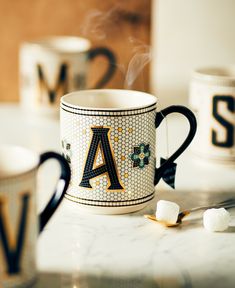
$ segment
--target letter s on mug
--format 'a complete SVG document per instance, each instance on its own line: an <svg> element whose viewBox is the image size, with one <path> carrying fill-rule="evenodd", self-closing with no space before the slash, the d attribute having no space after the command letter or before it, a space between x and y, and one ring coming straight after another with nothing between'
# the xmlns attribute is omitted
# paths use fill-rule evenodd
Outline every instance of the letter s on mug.
<svg viewBox="0 0 235 288"><path fill-rule="evenodd" d="M216 146L221 147L229 148L233 146L234 144L234 123L230 123L224 116L220 114L220 112L219 108L222 102L226 103L227 109L228 111L234 113L235 111L235 101L233 97L234 96L226 95L215 95L212 100L212 112L213 116L225 130L226 131L225 135L226 135L225 139L223 141L219 140L218 139L218 131L217 131L213 129L211 134L212 138L212 144Z"/></svg>

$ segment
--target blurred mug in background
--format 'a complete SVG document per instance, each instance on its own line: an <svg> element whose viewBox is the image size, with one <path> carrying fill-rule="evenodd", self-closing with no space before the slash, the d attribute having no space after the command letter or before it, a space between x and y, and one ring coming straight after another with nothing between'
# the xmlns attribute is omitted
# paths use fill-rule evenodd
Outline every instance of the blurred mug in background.
<svg viewBox="0 0 235 288"><path fill-rule="evenodd" d="M89 71L90 62L98 56L103 56L107 58L108 62L108 67L103 76L97 76L98 81L94 88L101 88L111 79L115 71L116 63L114 54L107 48L103 47L91 48L91 42L87 39L74 36L53 36L31 42L26 42L21 45L19 58L20 62L20 96L22 107L33 112L43 113L45 115L59 115L59 105L61 96L71 91L80 90L87 88L87 79Z"/></svg>
<svg viewBox="0 0 235 288"><path fill-rule="evenodd" d="M208 159L221 161L224 163L235 164L235 82L235 67L228 67L215 67L198 69L194 71L190 87L190 96L189 100L191 108L195 111L198 119L198 132L192 145L192 150L199 155Z"/></svg>
<svg viewBox="0 0 235 288"><path fill-rule="evenodd" d="M8 288L29 287L36 280L36 257L35 253L37 236L44 228L60 204L70 181L70 167L64 158L60 155L54 152L47 152L39 155L34 152L23 147L15 146L0 146L0 240L0 287ZM48 160L56 160L61 168L61 173L54 192L49 201L41 213L37 216L37 206L36 202L37 186L37 173L40 166Z"/></svg>

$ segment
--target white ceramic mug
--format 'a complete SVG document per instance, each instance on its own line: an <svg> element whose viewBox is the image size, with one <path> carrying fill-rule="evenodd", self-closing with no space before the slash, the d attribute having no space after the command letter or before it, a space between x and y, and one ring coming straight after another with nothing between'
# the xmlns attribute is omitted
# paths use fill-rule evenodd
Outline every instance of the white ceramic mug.
<svg viewBox="0 0 235 288"><path fill-rule="evenodd" d="M108 67L103 76L98 76L99 79L94 88L101 88L110 80L114 73L116 66L116 62L114 54L108 48L102 47L91 48L91 42L87 39L79 37L65 36L55 36L30 42L23 43L20 48L20 93L21 103L23 107L34 112L40 112L44 114L58 114L59 108L60 97L69 92L77 90L81 90L87 88L87 76L89 72L90 62L98 56L103 56L107 58L108 62Z"/></svg>
<svg viewBox="0 0 235 288"><path fill-rule="evenodd" d="M15 287L27 287L35 281L36 273L35 256L36 240L38 235L42 230L61 202L70 180L70 170L68 164L61 155L53 152L48 152L38 155L31 151L21 147L15 146L0 146L0 287L8 288ZM61 167L61 175L56 187L55 191L49 202L41 213L38 218L36 204L36 177L39 166L49 159L54 159L58 161Z"/></svg>
<svg viewBox="0 0 235 288"><path fill-rule="evenodd" d="M69 200L79 204L78 206L96 213L115 214L126 213L141 209L154 197L154 188L168 167L186 148L193 138L196 131L196 121L192 112L184 106L169 106L156 114L157 104L156 97L146 93L137 91L105 89L106 90L88 90L72 93L61 97L61 140L63 155L70 164L72 173L70 186L65 196ZM155 168L155 157L156 129L167 115L174 112L180 113L187 117L190 124L190 131L185 141L175 153L159 168Z"/></svg>
<svg viewBox="0 0 235 288"><path fill-rule="evenodd" d="M198 69L194 72L190 86L190 104L193 110L196 112L198 120L198 132L192 146L192 150L199 155L208 159L220 161L224 163L235 163L235 84L235 67L229 66L231 67L207 67Z"/></svg>

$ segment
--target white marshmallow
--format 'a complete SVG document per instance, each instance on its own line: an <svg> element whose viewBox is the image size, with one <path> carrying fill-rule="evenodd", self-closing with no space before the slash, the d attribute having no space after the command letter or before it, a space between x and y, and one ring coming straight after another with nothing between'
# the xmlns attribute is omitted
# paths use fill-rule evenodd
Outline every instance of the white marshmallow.
<svg viewBox="0 0 235 288"><path fill-rule="evenodd" d="M161 200L157 202L156 216L157 220L166 222L170 224L175 224L177 221L178 216L180 207L179 206L179 205L174 202L163 200Z"/></svg>
<svg viewBox="0 0 235 288"><path fill-rule="evenodd" d="M213 208L205 211L203 215L203 224L205 229L209 231L216 232L223 231L227 229L230 221L230 213L226 210L223 208Z"/></svg>

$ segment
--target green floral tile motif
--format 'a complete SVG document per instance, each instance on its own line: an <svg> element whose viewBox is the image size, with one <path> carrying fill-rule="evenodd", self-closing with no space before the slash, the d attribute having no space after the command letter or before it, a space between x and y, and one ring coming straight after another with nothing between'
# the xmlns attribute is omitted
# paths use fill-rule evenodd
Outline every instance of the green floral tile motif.
<svg viewBox="0 0 235 288"><path fill-rule="evenodd" d="M150 150L150 146L149 144L145 145L146 144L142 143L138 146L135 146L134 149L134 153L131 154L130 157L133 162L133 167L138 167L141 169L142 169L147 165L149 164L149 159L151 154Z"/></svg>
<svg viewBox="0 0 235 288"><path fill-rule="evenodd" d="M64 139L61 141L62 145L62 156L66 159L68 163L71 163L72 152L71 149L71 144L66 141L66 139Z"/></svg>

